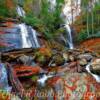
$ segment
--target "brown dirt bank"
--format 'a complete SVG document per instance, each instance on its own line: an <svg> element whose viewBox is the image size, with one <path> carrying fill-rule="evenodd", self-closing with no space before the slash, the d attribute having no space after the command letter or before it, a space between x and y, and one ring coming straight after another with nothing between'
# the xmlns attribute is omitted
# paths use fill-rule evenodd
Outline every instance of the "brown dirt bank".
<svg viewBox="0 0 100 100"><path fill-rule="evenodd" d="M88 49L96 52L100 54L100 38L90 38L92 39L88 39L80 43L80 48L83 49Z"/></svg>

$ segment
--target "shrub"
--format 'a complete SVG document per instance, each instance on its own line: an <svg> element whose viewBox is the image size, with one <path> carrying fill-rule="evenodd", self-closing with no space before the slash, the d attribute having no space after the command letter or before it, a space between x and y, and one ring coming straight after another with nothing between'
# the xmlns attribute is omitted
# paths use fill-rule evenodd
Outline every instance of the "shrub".
<svg viewBox="0 0 100 100"><path fill-rule="evenodd" d="M6 7L0 6L0 16L1 16L5 17L9 15L9 12L7 8Z"/></svg>
<svg viewBox="0 0 100 100"><path fill-rule="evenodd" d="M86 30L82 30L78 35L77 37L77 41L80 42L88 38L88 36Z"/></svg>

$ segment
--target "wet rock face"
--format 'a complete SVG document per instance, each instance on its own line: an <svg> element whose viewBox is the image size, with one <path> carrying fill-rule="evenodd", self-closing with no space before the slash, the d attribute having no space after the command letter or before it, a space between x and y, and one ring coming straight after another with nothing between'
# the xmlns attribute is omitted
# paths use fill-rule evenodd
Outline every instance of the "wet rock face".
<svg viewBox="0 0 100 100"><path fill-rule="evenodd" d="M100 59L95 59L92 63L90 68L91 72L95 74L100 75Z"/></svg>
<svg viewBox="0 0 100 100"><path fill-rule="evenodd" d="M25 65L30 65L28 66L32 65L35 65L34 60L35 59L31 56L28 56L23 54L23 56L22 54L19 58L18 56L17 62L18 62Z"/></svg>

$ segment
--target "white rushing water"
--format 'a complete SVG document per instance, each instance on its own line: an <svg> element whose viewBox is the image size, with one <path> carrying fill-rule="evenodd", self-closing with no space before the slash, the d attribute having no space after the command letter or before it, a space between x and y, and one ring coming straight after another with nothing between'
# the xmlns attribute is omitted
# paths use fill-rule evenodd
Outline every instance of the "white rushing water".
<svg viewBox="0 0 100 100"><path fill-rule="evenodd" d="M31 26L30 28L32 32L33 38L35 45L35 47L38 47L36 48L40 47L39 43L37 39L37 34L36 30L34 30Z"/></svg>
<svg viewBox="0 0 100 100"><path fill-rule="evenodd" d="M41 77L43 78L38 79L37 81L41 86L45 86L45 84L46 80L47 80L52 77L54 76L52 75L47 75L45 74Z"/></svg>
<svg viewBox="0 0 100 100"><path fill-rule="evenodd" d="M67 35L66 38L63 37L63 39L67 46L68 43L69 49L73 49L74 48L74 45L73 44L72 32L71 32L71 29L69 24L72 24L70 23L71 22L72 15L70 14L68 12L69 12L69 9L70 11L72 10L70 9L71 7L68 6L65 4L66 6L64 6L63 10L62 10L62 15L64 16L62 17L64 19L65 22L65 28L67 32L66 33L67 33ZM54 11L57 4L57 0L48 0L50 2L50 9L51 9L51 11ZM68 12L65 11L68 11ZM66 0L65 0L66 1ZM67 0L68 1L68 0ZM70 0L69 0L70 1ZM66 18L65 18L66 17ZM67 18L68 17L68 18Z"/></svg>
<svg viewBox="0 0 100 100"><path fill-rule="evenodd" d="M22 48L28 48L32 47L30 40L28 38L28 33L27 26L24 24L26 23L22 23L18 25L20 29L21 33L22 43Z"/></svg>
<svg viewBox="0 0 100 100"><path fill-rule="evenodd" d="M75 22L76 17L79 16L79 15L81 11L80 7L81 1L82 0L71 0L73 1L69 0L65 0L65 2L62 12L65 23L65 27L67 32L68 37L66 39L67 42L65 43L68 43L70 49L73 49L74 48L73 39L71 28L70 26L73 22L74 20ZM73 9L73 13L72 11Z"/></svg>
<svg viewBox="0 0 100 100"><path fill-rule="evenodd" d="M100 76L99 76L95 74L91 73L90 68L91 63L89 63L86 67L86 69L88 72L89 73L96 79L96 81L100 83Z"/></svg>
<svg viewBox="0 0 100 100"><path fill-rule="evenodd" d="M17 10L18 15L22 17L25 17L25 11L21 8L23 7L17 6L16 10Z"/></svg>
<svg viewBox="0 0 100 100"><path fill-rule="evenodd" d="M56 0L48 0L48 1L50 4L50 10L53 11L55 10L56 4Z"/></svg>
<svg viewBox="0 0 100 100"><path fill-rule="evenodd" d="M74 47L73 42L71 29L69 25L67 23L65 26L67 33L67 42L69 46L70 49L73 49Z"/></svg>
<svg viewBox="0 0 100 100"><path fill-rule="evenodd" d="M26 23L22 23L17 26L20 28L20 29L22 41L22 48L32 48L30 47L35 48L39 48L40 47L37 37L37 33L32 27L25 24ZM25 12L22 7L18 6L17 7L16 9L18 14L20 17L25 17Z"/></svg>

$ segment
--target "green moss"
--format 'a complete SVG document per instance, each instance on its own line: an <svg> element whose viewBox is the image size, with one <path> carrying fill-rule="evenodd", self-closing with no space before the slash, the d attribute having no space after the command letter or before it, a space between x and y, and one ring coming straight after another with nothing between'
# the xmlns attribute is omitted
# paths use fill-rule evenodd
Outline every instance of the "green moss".
<svg viewBox="0 0 100 100"><path fill-rule="evenodd" d="M82 30L77 36L77 42L81 42L87 39L92 38L100 38L100 31L94 34L93 34L88 37L86 30Z"/></svg>
<svg viewBox="0 0 100 100"><path fill-rule="evenodd" d="M8 9L4 8L5 7L0 7L0 16L6 17L7 15L8 17Z"/></svg>
<svg viewBox="0 0 100 100"><path fill-rule="evenodd" d="M23 21L32 26L36 26L37 27L41 24L42 24L41 20L40 20L37 18L33 16L34 17L29 16L25 16L27 17L23 18Z"/></svg>

